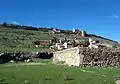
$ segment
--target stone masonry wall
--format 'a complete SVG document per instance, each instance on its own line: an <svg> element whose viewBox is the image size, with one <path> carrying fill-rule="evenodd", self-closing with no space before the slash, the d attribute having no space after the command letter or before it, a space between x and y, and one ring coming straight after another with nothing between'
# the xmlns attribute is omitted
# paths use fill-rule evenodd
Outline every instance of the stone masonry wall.
<svg viewBox="0 0 120 84"><path fill-rule="evenodd" d="M120 50L113 48L103 48L93 49L95 48L91 49L87 48L88 49L83 49L81 53L84 55L83 61L83 65L86 66L93 66L106 67L110 66L115 67L113 66L117 67L115 66L120 66Z"/></svg>
<svg viewBox="0 0 120 84"><path fill-rule="evenodd" d="M113 66L117 67L115 66L120 66L120 50L113 48L100 48L96 49L92 48L93 49L85 48L80 47L82 48L80 48L77 47L73 48L67 49L60 51L54 52L53 55L53 62L57 63L61 62L67 65L72 66L82 66L86 67L88 66L95 67L93 66L104 67Z"/></svg>
<svg viewBox="0 0 120 84"><path fill-rule="evenodd" d="M53 55L53 62L56 63L62 62L63 63L70 66L80 66L81 65L83 61L83 57L85 57L81 54L79 54L79 48L77 47L73 48L67 49L60 51L54 52Z"/></svg>

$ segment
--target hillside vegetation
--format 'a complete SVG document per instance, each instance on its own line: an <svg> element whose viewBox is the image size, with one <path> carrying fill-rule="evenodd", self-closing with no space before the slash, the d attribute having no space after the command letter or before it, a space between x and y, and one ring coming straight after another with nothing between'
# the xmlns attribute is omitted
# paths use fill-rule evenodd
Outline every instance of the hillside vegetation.
<svg viewBox="0 0 120 84"><path fill-rule="evenodd" d="M79 40L88 40L89 38L90 37L94 39L95 40L99 40L103 43L105 43L114 44L112 43L118 44L117 42L112 40L108 39L92 34L87 34L87 36L85 37L80 37L80 36L76 34L78 33L73 34L73 32L68 30L63 30L55 29L61 31L58 33L52 33L52 30L56 28L41 28L43 27L39 28L30 26L22 26L18 25L8 24L4 22L3 24L0 24L0 52L16 52L21 51L32 52L37 51L42 52L51 51L48 46L47 46L43 48L43 46L41 46L38 48L35 47L35 45L33 45L33 42L43 40L50 40L55 38L58 39L65 39L65 38L73 40L75 38L77 38Z"/></svg>
<svg viewBox="0 0 120 84"><path fill-rule="evenodd" d="M49 40L53 38L54 36L55 38L55 34L50 34L46 32L39 31L25 30L19 29L15 29L7 28L0 26L0 51L15 51L13 50L20 51L20 50L23 51L21 50L26 51L24 50L29 51L31 48L34 52L34 50L39 50L40 52L40 48L38 49L39 48L35 48L35 46L31 43L33 42L41 40ZM43 50L49 49L47 48Z"/></svg>

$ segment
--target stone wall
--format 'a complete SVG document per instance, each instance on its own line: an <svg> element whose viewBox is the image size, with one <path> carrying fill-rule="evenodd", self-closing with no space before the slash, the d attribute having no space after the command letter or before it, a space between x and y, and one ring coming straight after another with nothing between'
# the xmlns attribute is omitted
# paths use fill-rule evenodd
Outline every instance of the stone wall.
<svg viewBox="0 0 120 84"><path fill-rule="evenodd" d="M73 48L67 49L60 51L54 52L53 55L53 62L56 63L62 62L63 63L70 66L84 66L84 67L88 66L95 67L93 66L101 67L116 66L120 66L120 50L113 48L97 48L99 49L91 48L93 49L87 48L80 48L77 47Z"/></svg>
<svg viewBox="0 0 120 84"><path fill-rule="evenodd" d="M84 56L83 61L83 65L86 66L93 66L104 67L113 66L111 67L116 66L120 66L120 50L113 48L103 48L93 49L95 48L91 49L87 48L89 49L83 49L85 50L81 52Z"/></svg>
<svg viewBox="0 0 120 84"><path fill-rule="evenodd" d="M81 54L79 54L79 48L77 47L73 48L67 49L60 51L54 52L53 55L53 62L56 63L62 62L63 63L70 66L80 66L81 65L83 61L83 57L85 57Z"/></svg>

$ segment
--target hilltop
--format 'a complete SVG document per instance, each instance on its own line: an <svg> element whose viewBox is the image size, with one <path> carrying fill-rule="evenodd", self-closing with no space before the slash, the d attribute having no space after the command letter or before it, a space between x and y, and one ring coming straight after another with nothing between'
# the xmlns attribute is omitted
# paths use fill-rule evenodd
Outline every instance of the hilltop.
<svg viewBox="0 0 120 84"><path fill-rule="evenodd" d="M78 38L76 39L82 40L86 40L87 38L87 41L90 36L91 38L99 40L105 43L114 44L118 44L118 42L116 41L111 40L103 37L92 34L86 34L86 37L81 37L76 33L71 32L73 31L67 30L62 30L55 28L40 27L40 28L29 26L24 26L12 24L8 24L4 22L4 23L0 25L0 50L1 52L5 52L22 51L43 51L41 52L46 51L51 51L48 46L44 45L45 47L36 48L34 44L33 46L33 42L41 40L62 39L66 38L71 39Z"/></svg>

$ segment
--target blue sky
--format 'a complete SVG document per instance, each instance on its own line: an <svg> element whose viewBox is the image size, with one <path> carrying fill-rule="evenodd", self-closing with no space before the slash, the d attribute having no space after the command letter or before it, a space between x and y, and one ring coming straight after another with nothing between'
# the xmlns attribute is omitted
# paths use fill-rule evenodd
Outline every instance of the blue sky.
<svg viewBox="0 0 120 84"><path fill-rule="evenodd" d="M50 27L54 27L62 29L68 29L77 28L81 30L85 30L90 33L93 33L99 35L115 40L120 41L119 34L120 36L119 26L120 28L120 0L0 0L1 5L0 6L0 22L7 21L5 22L14 23L18 23L23 25L42 26Z"/></svg>

